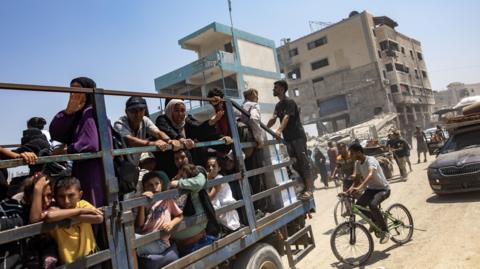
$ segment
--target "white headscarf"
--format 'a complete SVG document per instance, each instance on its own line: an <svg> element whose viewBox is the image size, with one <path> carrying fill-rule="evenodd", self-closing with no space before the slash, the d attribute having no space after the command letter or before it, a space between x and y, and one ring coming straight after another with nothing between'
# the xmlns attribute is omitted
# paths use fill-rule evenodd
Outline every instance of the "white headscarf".
<svg viewBox="0 0 480 269"><path fill-rule="evenodd" d="M174 99L170 100L165 109L165 113L167 117L170 121L175 129L176 129L183 133L185 131L184 130L186 115L185 116L185 117L180 124L177 124L173 119L173 113L176 105L179 104L183 104L185 107L184 101L179 99Z"/></svg>

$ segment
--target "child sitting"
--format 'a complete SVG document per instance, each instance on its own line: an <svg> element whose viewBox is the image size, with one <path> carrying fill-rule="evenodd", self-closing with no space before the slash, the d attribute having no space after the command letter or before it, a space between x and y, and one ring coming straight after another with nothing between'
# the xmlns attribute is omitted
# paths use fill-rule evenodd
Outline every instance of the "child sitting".
<svg viewBox="0 0 480 269"><path fill-rule="evenodd" d="M24 186L22 203L24 204L25 214L29 219L29 223L35 223L43 221L46 216L49 209L53 203L53 193L52 182L47 176L37 172L33 177L27 179ZM42 234L29 239L27 241L25 252L25 266L28 268L55 268L58 261L57 249L56 244L51 237L46 234Z"/></svg>
<svg viewBox="0 0 480 269"><path fill-rule="evenodd" d="M50 235L57 241L59 255L62 263L67 264L76 260L94 253L97 249L96 241L94 235L91 224L99 224L103 222L103 212L86 201L81 199L83 194L81 189L80 182L76 177L65 177L56 181L54 189L54 196L57 207L51 207L47 213L45 218L47 222L55 222L67 219L71 219L80 222L68 227L55 229L50 231Z"/></svg>
<svg viewBox="0 0 480 269"><path fill-rule="evenodd" d="M156 231L163 231L161 239L150 243L144 246L137 248L137 253L140 258L141 268L160 268L178 259L178 252L175 246L169 245L170 234L173 228L181 222L183 218L181 209L177 205L173 199L158 201L149 206L145 206L140 207L136 220L136 226L140 231L141 234L147 234ZM163 172L148 172L143 176L142 183L144 192L143 195L150 198L155 194L167 189L169 185L169 177Z"/></svg>
<svg viewBox="0 0 480 269"><path fill-rule="evenodd" d="M212 202L213 207L217 210L222 207L235 203L236 201L233 197L231 189L229 183L222 183L224 184L217 185L211 188L208 193L209 197ZM240 226L239 216L237 210L231 210L218 216L219 220L219 223L227 229L227 232L231 232L237 230ZM207 179L210 180L222 177L219 173L221 169L215 157L210 157L207 162L207 170L208 172Z"/></svg>

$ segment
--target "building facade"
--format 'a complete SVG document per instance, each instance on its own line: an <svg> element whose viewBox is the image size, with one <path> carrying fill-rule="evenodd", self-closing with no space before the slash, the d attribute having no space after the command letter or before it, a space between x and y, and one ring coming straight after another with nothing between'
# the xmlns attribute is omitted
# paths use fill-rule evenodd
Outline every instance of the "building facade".
<svg viewBox="0 0 480 269"><path fill-rule="evenodd" d="M435 101L435 105L433 109L434 111L438 111L444 109L452 108L454 106L464 98L472 96L480 96L480 83L469 84L465 84L460 82L453 82L448 85L446 90L436 91L434 93Z"/></svg>
<svg viewBox="0 0 480 269"><path fill-rule="evenodd" d="M272 115L274 108L274 104L278 101L272 96L273 82L280 79L280 70L274 41L215 22L179 40L179 45L184 49L194 51L198 56L198 60L159 77L155 79L155 87L158 92L176 95L206 96L209 90L213 88L225 89L224 92L227 97L239 102L243 99L243 91L252 87L259 91L259 101L262 114ZM188 102L190 113L200 119L206 119L212 112L211 107L201 102L194 101Z"/></svg>
<svg viewBox="0 0 480 269"><path fill-rule="evenodd" d="M395 31L397 23L388 17L376 17L365 11L361 13L352 12L348 18L293 41L286 39L277 50L281 68L290 85L289 96L297 101L302 108L302 118L304 124L316 123L320 133L337 130L366 121L381 113L397 112L399 124L403 127L417 125L428 126L434 100L420 42Z"/></svg>

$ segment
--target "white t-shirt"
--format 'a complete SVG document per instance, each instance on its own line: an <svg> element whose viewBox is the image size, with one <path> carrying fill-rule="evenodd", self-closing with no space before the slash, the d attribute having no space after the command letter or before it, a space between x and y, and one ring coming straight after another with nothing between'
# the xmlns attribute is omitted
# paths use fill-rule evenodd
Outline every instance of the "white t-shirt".
<svg viewBox="0 0 480 269"><path fill-rule="evenodd" d="M227 205L235 203L237 201L233 197L231 189L228 183L222 183L221 186L220 191L216 193L216 195L211 201L214 208L216 210ZM236 210L232 210L219 215L219 222L226 227L231 230L236 230L240 227L240 223L238 213ZM215 179L223 177L221 175L217 175Z"/></svg>
<svg viewBox="0 0 480 269"><path fill-rule="evenodd" d="M368 174L369 167L375 170L373 174L373 178L369 182L367 188L370 189L389 189L389 185L384 174L382 169L379 163L375 157L370 156L366 156L366 160L362 163L359 161L356 162L356 173L361 175L364 179Z"/></svg>
<svg viewBox="0 0 480 269"><path fill-rule="evenodd" d="M114 129L121 135L124 140L128 135L141 139L146 139L148 135L155 136L155 133L160 132L158 128L148 117L144 116L142 122L141 122L137 133L135 133L130 127L127 116L122 116L119 120L114 123ZM129 160L134 164L138 166L141 154L141 153L137 154L133 154L129 155Z"/></svg>

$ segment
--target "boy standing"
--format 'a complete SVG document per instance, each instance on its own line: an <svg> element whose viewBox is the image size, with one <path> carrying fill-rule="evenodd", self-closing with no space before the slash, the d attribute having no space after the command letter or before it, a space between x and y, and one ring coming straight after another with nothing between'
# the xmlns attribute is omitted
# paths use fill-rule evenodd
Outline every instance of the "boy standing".
<svg viewBox="0 0 480 269"><path fill-rule="evenodd" d="M67 264L93 253L97 250L97 246L91 224L99 224L103 222L103 212L86 201L81 199L83 193L80 186L80 181L74 177L66 177L57 181L54 188L55 199L57 207L51 207L46 216L46 222L55 222L67 219L71 219L80 222L68 227L60 228L50 231L50 235L54 238L58 246L58 250L62 263Z"/></svg>

